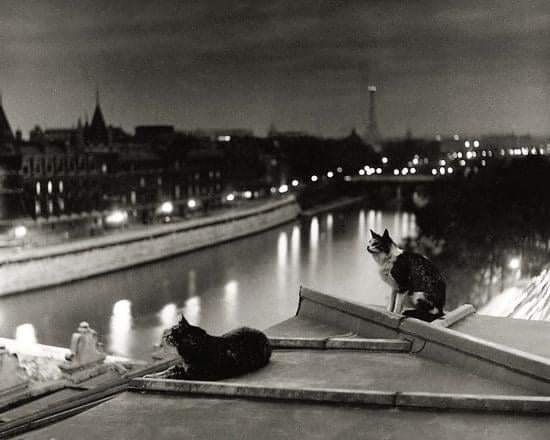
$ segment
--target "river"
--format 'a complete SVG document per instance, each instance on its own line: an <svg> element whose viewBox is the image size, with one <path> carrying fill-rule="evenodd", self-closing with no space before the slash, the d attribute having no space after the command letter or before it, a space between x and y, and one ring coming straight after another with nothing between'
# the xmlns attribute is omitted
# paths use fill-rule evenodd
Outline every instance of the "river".
<svg viewBox="0 0 550 440"><path fill-rule="evenodd" d="M31 343L35 341L46 344L68 346L71 334L81 321L87 321L97 330L109 353L147 359L160 338L163 329L174 324L182 311L190 322L201 326L216 335L241 325L265 328L294 315L297 307L299 287L303 285L335 296L371 304L383 304L389 289L380 279L377 266L366 250L369 227L380 232L386 227L397 242L403 237L414 235L416 230L414 214L396 213L357 208L342 212L329 213L287 224L256 235L158 262L57 287L0 299L0 334Z"/></svg>

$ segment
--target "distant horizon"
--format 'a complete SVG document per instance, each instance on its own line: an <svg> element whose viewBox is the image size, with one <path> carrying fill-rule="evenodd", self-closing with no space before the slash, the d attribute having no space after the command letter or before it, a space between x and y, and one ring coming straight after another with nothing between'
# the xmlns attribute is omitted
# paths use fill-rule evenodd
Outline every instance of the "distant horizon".
<svg viewBox="0 0 550 440"><path fill-rule="evenodd" d="M236 0L189 2L179 0L116 2L104 0L22 2L7 0L2 3L0 88L4 91L4 103L12 126L28 133L33 126L64 127L93 110L95 88L101 89L103 111L110 124L125 127L160 123L183 127L246 127L262 135L272 123L282 130L301 130L328 137L344 136L354 127L362 134L368 122L368 85L376 86L376 113L380 134L385 137L403 136L409 128L414 133L500 133L517 132L544 135L550 128L549 48L550 34L550 2L531 0L498 4L488 0L402 2L369 2L354 0L345 3L279 0L245 2Z"/></svg>

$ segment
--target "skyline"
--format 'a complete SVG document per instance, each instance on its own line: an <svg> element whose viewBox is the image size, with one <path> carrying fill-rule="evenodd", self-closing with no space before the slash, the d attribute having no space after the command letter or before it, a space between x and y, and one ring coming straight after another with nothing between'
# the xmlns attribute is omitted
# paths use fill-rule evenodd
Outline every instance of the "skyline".
<svg viewBox="0 0 550 440"><path fill-rule="evenodd" d="M4 107L13 129L20 128L25 134L36 124L48 128L69 126L93 111L96 86L100 89L102 106L107 122L132 130L136 125L166 123L181 129L246 127L263 136L272 123L280 130L301 130L325 136L345 136L354 126L361 134L366 126L368 100L367 85L377 85L377 119L381 134L386 137L403 136L409 127L415 135L463 133L548 133L550 100L548 67L550 51L550 4L535 0L504 6L492 1L465 1L459 6L446 2L405 2L397 1L383 2L309 2L189 2L89 2L3 2L0 85Z"/></svg>

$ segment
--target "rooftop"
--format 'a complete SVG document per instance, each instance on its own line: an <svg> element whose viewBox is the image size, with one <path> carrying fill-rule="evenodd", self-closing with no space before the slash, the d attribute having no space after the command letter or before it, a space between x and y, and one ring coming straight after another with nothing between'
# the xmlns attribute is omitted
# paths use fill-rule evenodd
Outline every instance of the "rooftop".
<svg viewBox="0 0 550 440"><path fill-rule="evenodd" d="M26 439L59 438L188 438L366 438L412 438L439 439L499 438L545 438L550 430L550 419L540 415L550 413L550 351L544 342L550 323L487 317L476 314L471 306L464 306L431 324L387 312L379 308L349 302L302 287L297 315L266 330L274 348L270 365L254 373L220 382L205 382L144 378L139 369L118 380L117 391L104 385L114 378L103 379L99 376L82 385L66 387L44 398L25 402L1 414L0 433L20 434L33 427L40 428L24 435ZM164 355L164 366L173 361L173 355L166 351ZM50 407L48 417L36 410Z"/></svg>

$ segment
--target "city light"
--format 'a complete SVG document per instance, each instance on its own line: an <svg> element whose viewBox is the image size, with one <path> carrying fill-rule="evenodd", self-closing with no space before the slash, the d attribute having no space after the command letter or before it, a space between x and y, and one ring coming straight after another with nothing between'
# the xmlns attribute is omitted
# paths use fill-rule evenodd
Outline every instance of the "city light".
<svg viewBox="0 0 550 440"><path fill-rule="evenodd" d="M433 176L437 175L437 171L434 167L431 171L432 175L435 175Z"/></svg>
<svg viewBox="0 0 550 440"><path fill-rule="evenodd" d="M453 172L453 168L452 167L448 167L447 169L447 173L450 174L454 173Z"/></svg>
<svg viewBox="0 0 550 440"><path fill-rule="evenodd" d="M446 165L446 161L442 159L442 160L439 161L439 165L444 166Z"/></svg>
<svg viewBox="0 0 550 440"><path fill-rule="evenodd" d="M270 190L271 194L273 194L277 192L277 188L275 187L271 187Z"/></svg>
<svg viewBox="0 0 550 440"><path fill-rule="evenodd" d="M376 174L381 174L382 173L382 169L380 168L376 168Z"/></svg>
<svg viewBox="0 0 550 440"><path fill-rule="evenodd" d="M466 165L466 161L465 160L461 160L460 163L461 166L465 166Z"/></svg>
<svg viewBox="0 0 550 440"><path fill-rule="evenodd" d="M381 160L383 164L387 164L388 162L388 158L386 157L382 157L382 158Z"/></svg>
<svg viewBox="0 0 550 440"><path fill-rule="evenodd" d="M227 142L231 141L231 136L227 135L222 135L217 137L217 140L221 142Z"/></svg>
<svg viewBox="0 0 550 440"><path fill-rule="evenodd" d="M288 191L288 185L284 184L280 186L278 191L282 194L283 193L289 192Z"/></svg>
<svg viewBox="0 0 550 440"><path fill-rule="evenodd" d="M295 187L299 185L299 181L295 179L293 180L292 180L291 184L294 188Z"/></svg>
<svg viewBox="0 0 550 440"><path fill-rule="evenodd" d="M235 195L232 193L231 193L226 196L226 200L229 202L231 202L235 200Z"/></svg>
<svg viewBox="0 0 550 440"><path fill-rule="evenodd" d="M454 134L453 138L455 141L459 141L459 139L460 139L458 134Z"/></svg>
<svg viewBox="0 0 550 440"><path fill-rule="evenodd" d="M311 177L311 181L313 182L317 182L318 181L318 177L316 175L312 175Z"/></svg>
<svg viewBox="0 0 550 440"><path fill-rule="evenodd" d="M358 174L362 176L365 175L365 171L364 169L360 169L358 172Z"/></svg>
<svg viewBox="0 0 550 440"><path fill-rule="evenodd" d="M417 157L416 157L414 158L413 158L412 162L414 165L418 165L419 161Z"/></svg>
<svg viewBox="0 0 550 440"><path fill-rule="evenodd" d="M408 168L404 168L401 170L401 174L403 175L407 175L408 173Z"/></svg>
<svg viewBox="0 0 550 440"><path fill-rule="evenodd" d="M460 158L458 159L462 158L462 153L460 152L457 153L457 158Z"/></svg>
<svg viewBox="0 0 550 440"><path fill-rule="evenodd" d="M444 167L442 167L439 169L439 173L442 175L445 175L446 173L446 171Z"/></svg>
<svg viewBox="0 0 550 440"><path fill-rule="evenodd" d="M332 178L334 175L335 174L331 171L329 171L328 170L327 175L328 178Z"/></svg>
<svg viewBox="0 0 550 440"><path fill-rule="evenodd" d="M15 238L20 239L26 236L27 232L27 228L26 227L22 225L19 225L14 228L14 234Z"/></svg>
<svg viewBox="0 0 550 440"><path fill-rule="evenodd" d="M469 142L468 140L464 142L464 146L467 148L471 147L470 146L470 140Z"/></svg>
<svg viewBox="0 0 550 440"><path fill-rule="evenodd" d="M172 214L172 213L174 209L173 203L169 201L165 201L167 202L162 203L160 207L160 213L168 215L168 214Z"/></svg>
<svg viewBox="0 0 550 440"><path fill-rule="evenodd" d="M474 140L473 145L475 148L478 148L480 144L478 140Z"/></svg>
<svg viewBox="0 0 550 440"><path fill-rule="evenodd" d="M352 180L351 176L347 175L344 177L344 181L349 182L353 181Z"/></svg>
<svg viewBox="0 0 550 440"><path fill-rule="evenodd" d="M401 174L400 173L398 169L394 169L393 172L393 174L397 176L397 175Z"/></svg>
<svg viewBox="0 0 550 440"><path fill-rule="evenodd" d="M340 167L337 167L337 171L338 173L342 173L343 171L342 167L338 166Z"/></svg>
<svg viewBox="0 0 550 440"><path fill-rule="evenodd" d="M115 210L109 214L105 217L105 221L108 225L117 226L122 224L126 222L128 218L128 215L126 211L119 210Z"/></svg>
<svg viewBox="0 0 550 440"><path fill-rule="evenodd" d="M415 174L416 172L416 168L412 167L410 170L411 175L412 174Z"/></svg>
<svg viewBox="0 0 550 440"><path fill-rule="evenodd" d="M515 258L511 258L509 262L508 267L513 270L516 270L520 268L520 258L518 257L513 257Z"/></svg>
<svg viewBox="0 0 550 440"><path fill-rule="evenodd" d="M192 199L189 199L187 202L187 204L188 208L192 209L196 207L197 205L197 204L196 200Z"/></svg>

